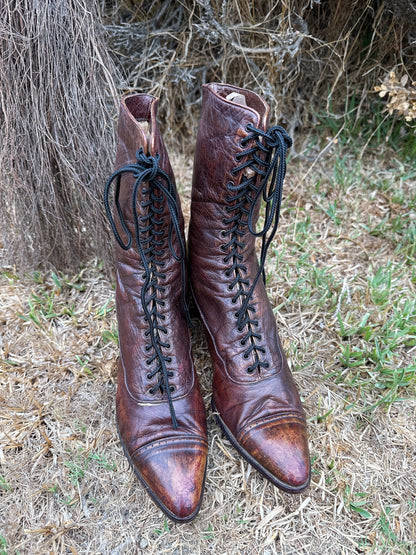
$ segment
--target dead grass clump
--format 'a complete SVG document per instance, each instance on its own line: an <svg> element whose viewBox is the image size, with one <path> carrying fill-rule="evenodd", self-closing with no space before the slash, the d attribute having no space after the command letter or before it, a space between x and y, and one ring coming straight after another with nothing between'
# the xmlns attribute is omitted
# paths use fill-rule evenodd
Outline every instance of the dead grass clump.
<svg viewBox="0 0 416 555"><path fill-rule="evenodd" d="M0 199L4 209L0 217L2 232L0 246L8 261L27 267L45 261L61 269L75 268L82 261L94 256L108 259L108 225L104 222L100 190L112 167L115 138L114 127L115 65L121 68L128 88L152 93L163 98L160 115L166 136L192 151L201 98L201 85L208 81L228 82L259 91L290 129L316 122L318 112L325 110L350 120L363 114L374 96L368 95L392 67L400 74L408 72L415 60L415 2L368 0L361 2L293 0L241 1L203 0L181 1L146 0L138 3L130 0L71 0L33 3L28 0L4 0L0 5ZM108 44L102 32L99 11L103 15L108 33ZM108 52L108 45L113 53L114 64Z"/></svg>
<svg viewBox="0 0 416 555"><path fill-rule="evenodd" d="M102 184L111 168L115 141L113 124L115 89L113 80L114 66L108 54L95 2L73 0L35 3L29 0L3 0L0 4L0 202L2 206L0 221L2 232L0 245L7 260L22 268L35 265L41 261L50 263L61 269L76 267L94 254L104 257L108 243L101 205Z"/></svg>
<svg viewBox="0 0 416 555"><path fill-rule="evenodd" d="M193 137L196 126L202 84L208 81L221 81L255 89L263 95L276 112L276 107L292 129L316 121L316 113L323 110L338 113L346 110L347 99L353 95L356 100L352 108L356 114L365 110L375 96L370 94L388 69L398 66L410 69L416 58L415 40L416 20L406 13L416 10L415 2L385 2L378 0L359 2L294 0L253 2L249 0L239 1L201 0L165 2L154 0L137 3L130 0L113 0L102 3L112 51L124 70L128 84L132 89L151 92L162 97L166 131L175 139Z"/></svg>

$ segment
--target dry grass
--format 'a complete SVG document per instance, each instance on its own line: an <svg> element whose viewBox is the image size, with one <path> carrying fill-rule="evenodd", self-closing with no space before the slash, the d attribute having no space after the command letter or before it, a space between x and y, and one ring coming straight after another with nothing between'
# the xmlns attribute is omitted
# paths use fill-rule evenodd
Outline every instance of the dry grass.
<svg viewBox="0 0 416 555"><path fill-rule="evenodd" d="M29 0L1 0L0 5L0 201L2 208L0 215L0 255L13 263L19 260L19 267L32 268L41 262L47 262L62 270L73 269L92 257L106 255L109 235L104 224L104 211L101 200L102 184L113 165L109 155L115 149L114 116L116 110L116 87L112 79L116 71L109 55L95 2L76 0L33 2Z"/></svg>
<svg viewBox="0 0 416 555"><path fill-rule="evenodd" d="M275 252L270 252L268 285L280 330L308 415L313 474L312 485L306 493L293 497L274 488L238 456L216 426L209 407L212 369L201 327L193 332L194 355L208 411L210 449L205 495L199 517L189 525L174 525L152 504L129 468L117 438L114 417L116 354L113 290L96 263L90 263L80 275L70 279L46 273L17 278L10 267L1 276L0 467L0 552L8 555L36 553L123 554L150 553L199 554L319 554L380 553L413 554L416 550L416 473L415 326L416 280L413 245L415 171L387 156L357 162L353 154L333 145L307 175L307 162L294 160L290 166ZM191 164L179 155L174 161L185 212L189 217ZM347 363L346 346L354 353ZM391 268L390 281L382 281ZM368 312L367 322L358 326Z"/></svg>
<svg viewBox="0 0 416 555"><path fill-rule="evenodd" d="M339 121L359 119L377 99L373 90L393 68L400 79L410 75L416 59L415 36L416 1L380 0L322 2L317 0L265 0L259 3L248 0L140 0L57 0L33 3L29 0L1 0L0 5L0 203L4 208L0 214L0 255L12 263L19 259L19 267L32 268L45 260L60 270L75 272L80 263L94 257L108 259L108 234L104 225L100 190L112 164L111 157L114 150L115 90L132 89L154 94L164 99L160 115L165 137L188 153L193 147L203 82L222 81L254 89L263 95L275 111L279 110L290 131L317 123L317 115L324 110L336 114ZM105 18L106 35L100 20L100 14ZM115 65L123 72L124 80L119 77ZM382 109L382 103L375 108L378 114Z"/></svg>
<svg viewBox="0 0 416 555"><path fill-rule="evenodd" d="M165 131L177 143L186 145L185 139L194 137L203 83L212 81L230 83L259 91L275 110L279 110L289 130L316 124L316 115L321 111L335 112L341 121L348 111L350 117L358 117L374 102L373 86L379 84L389 70L395 69L399 76L409 73L411 78L416 56L414 37L416 29L416 1L371 0L346 2L339 0L328 2L309 0L264 0L260 3L249 0L176 0L167 3L162 0L100 0L109 37L109 46L125 75L127 85L134 90L152 93L167 99L162 108Z"/></svg>

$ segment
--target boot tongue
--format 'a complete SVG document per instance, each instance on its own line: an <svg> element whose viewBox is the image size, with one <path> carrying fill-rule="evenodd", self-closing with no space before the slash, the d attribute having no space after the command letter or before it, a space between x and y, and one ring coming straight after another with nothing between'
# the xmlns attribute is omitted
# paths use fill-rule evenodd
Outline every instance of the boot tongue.
<svg viewBox="0 0 416 555"><path fill-rule="evenodd" d="M147 121L140 121L139 119L139 123L145 135L148 136L149 134L149 122Z"/></svg>
<svg viewBox="0 0 416 555"><path fill-rule="evenodd" d="M247 106L247 104L246 99L244 95L236 92L232 92L226 96L226 100L233 102L240 105Z"/></svg>
<svg viewBox="0 0 416 555"><path fill-rule="evenodd" d="M150 126L148 121L144 120L138 120L138 123L146 139L146 154L149 154L150 144Z"/></svg>
<svg viewBox="0 0 416 555"><path fill-rule="evenodd" d="M258 115L258 124L262 130L266 130L268 125L269 108L267 104L257 95L248 91L249 95L245 95L240 92L235 92L235 91L228 94L225 98L229 101L235 104L249 107L256 111Z"/></svg>

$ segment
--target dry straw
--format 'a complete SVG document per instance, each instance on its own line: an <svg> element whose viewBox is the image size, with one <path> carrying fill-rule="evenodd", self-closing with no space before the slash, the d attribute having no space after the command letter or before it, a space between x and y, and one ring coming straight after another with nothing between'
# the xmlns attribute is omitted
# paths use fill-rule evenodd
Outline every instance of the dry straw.
<svg viewBox="0 0 416 555"><path fill-rule="evenodd" d="M0 242L7 260L25 267L45 260L62 269L73 267L99 253L103 256L106 248L106 228L102 221L101 196L102 182L108 174L112 162L108 156L114 152L113 100L117 94L113 79L114 67L108 54L95 3L84 0L55 0L51 2L26 0L3 0L0 4L0 201L2 208L0 218L2 233Z"/></svg>
<svg viewBox="0 0 416 555"><path fill-rule="evenodd" d="M200 108L201 86L206 81L221 81L255 89L263 95L291 132L316 122L316 113L332 111L342 117L346 107L352 109L348 97L354 94L356 101L353 114L359 116L374 98L373 87L381 82L388 70L397 66L400 74L410 71L416 59L415 37L416 29L416 2L370 0L354 2L309 0L265 0L259 3L248 0L175 0L168 2L153 0L138 2L130 0L112 0L105 2L105 20L110 39L110 45L121 64L131 88L151 92L161 97L166 132L181 144L184 137L192 144Z"/></svg>
<svg viewBox="0 0 416 555"><path fill-rule="evenodd" d="M125 89L149 92L161 97L161 119L165 137L191 154L200 109L201 85L208 81L223 81L255 89L263 95L291 133L316 122L318 112L327 111L358 118L368 107L369 99L375 99L374 88L393 67L400 79L415 61L416 1L368 0L361 2L302 0L229 1L217 0L97 0L90 2L86 0L3 0L0 4L0 202L3 208L0 217L0 244L5 260L26 267L46 261L63 270L74 269L88 258L108 259L108 236L101 205L101 188L113 164L115 141L114 125L116 112L113 96ZM125 87L116 76L115 64L125 76ZM108 41L99 21L104 18ZM353 93L355 105L347 100Z"/></svg>

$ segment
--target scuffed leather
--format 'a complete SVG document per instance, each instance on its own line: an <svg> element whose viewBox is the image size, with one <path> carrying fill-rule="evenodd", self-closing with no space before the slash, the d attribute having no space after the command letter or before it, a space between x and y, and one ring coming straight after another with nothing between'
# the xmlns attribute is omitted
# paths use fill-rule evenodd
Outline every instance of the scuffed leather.
<svg viewBox="0 0 416 555"><path fill-rule="evenodd" d="M135 471L155 501L170 518L179 521L189 521L195 516L201 503L205 474L207 450L206 416L193 363L189 333L183 312L180 263L174 259L168 245L170 213L166 202L160 201L156 205L163 210L159 216L164 222L156 228L163 233L163 255L157 258L166 262L162 272L167 276L161 282L166 290L157 296L166 303L157 310L163 314L166 331L162 340L170 344L170 348L163 348L163 354L172 358L166 368L174 373L169 383L174 387L172 397L179 428L174 429L166 395L159 390L153 395L150 391L157 382L157 376L150 380L147 375L155 363L149 365L145 362L153 353L150 339L145 335L148 329L140 296L144 280L144 269L136 244L132 210L133 175L123 173L120 192L120 203L129 231L133 237L132 247L126 251L116 244L116 305L119 333L120 353L116 405L117 424L122 444ZM118 132L119 139L116 160L116 169L135 162L137 150L142 147L147 154L160 156L160 168L168 174L173 184L174 178L167 152L156 119L158 100L150 95L135 94L124 97L121 101ZM140 204L148 199L140 187L137 203L139 217L145 214L146 208ZM149 122L150 136L144 133L140 121ZM175 252L179 251L177 238L173 236ZM183 238L183 217L180 213L181 234ZM118 223L119 234L126 239L122 229Z"/></svg>
<svg viewBox="0 0 416 555"><path fill-rule="evenodd" d="M238 331L235 313L241 306L241 297L236 305L231 302L236 290L228 288L232 279L225 274L231 263L222 260L229 250L224 252L220 247L227 242L221 234L224 227L223 220L228 217L227 183L240 184L243 172L233 176L232 169L244 162L244 157L236 162L235 155L251 147L250 143L242 146L240 141L250 133L245 129L249 123L263 130L268 127L269 108L260 96L250 91L221 84L204 85L202 114L198 130L194 167L189 235L189 256L190 278L193 295L205 327L214 367L213 403L224 429L241 453L275 484L287 491L300 491L308 485L310 478L310 465L304 411L278 336L275 319L263 282L259 281L254 291L253 303L258 324L255 330L262 338L255 342L266 350L261 359L269 363L269 367L247 374L247 369L254 361L253 354L246 360L243 355L247 348L240 343L246 335L246 328ZM239 250L248 269L245 275L252 282L258 269L254 238L248 231L243 240L245 246ZM243 93L246 98L247 106L235 104L224 98L231 92ZM256 206L256 219L260 209Z"/></svg>

